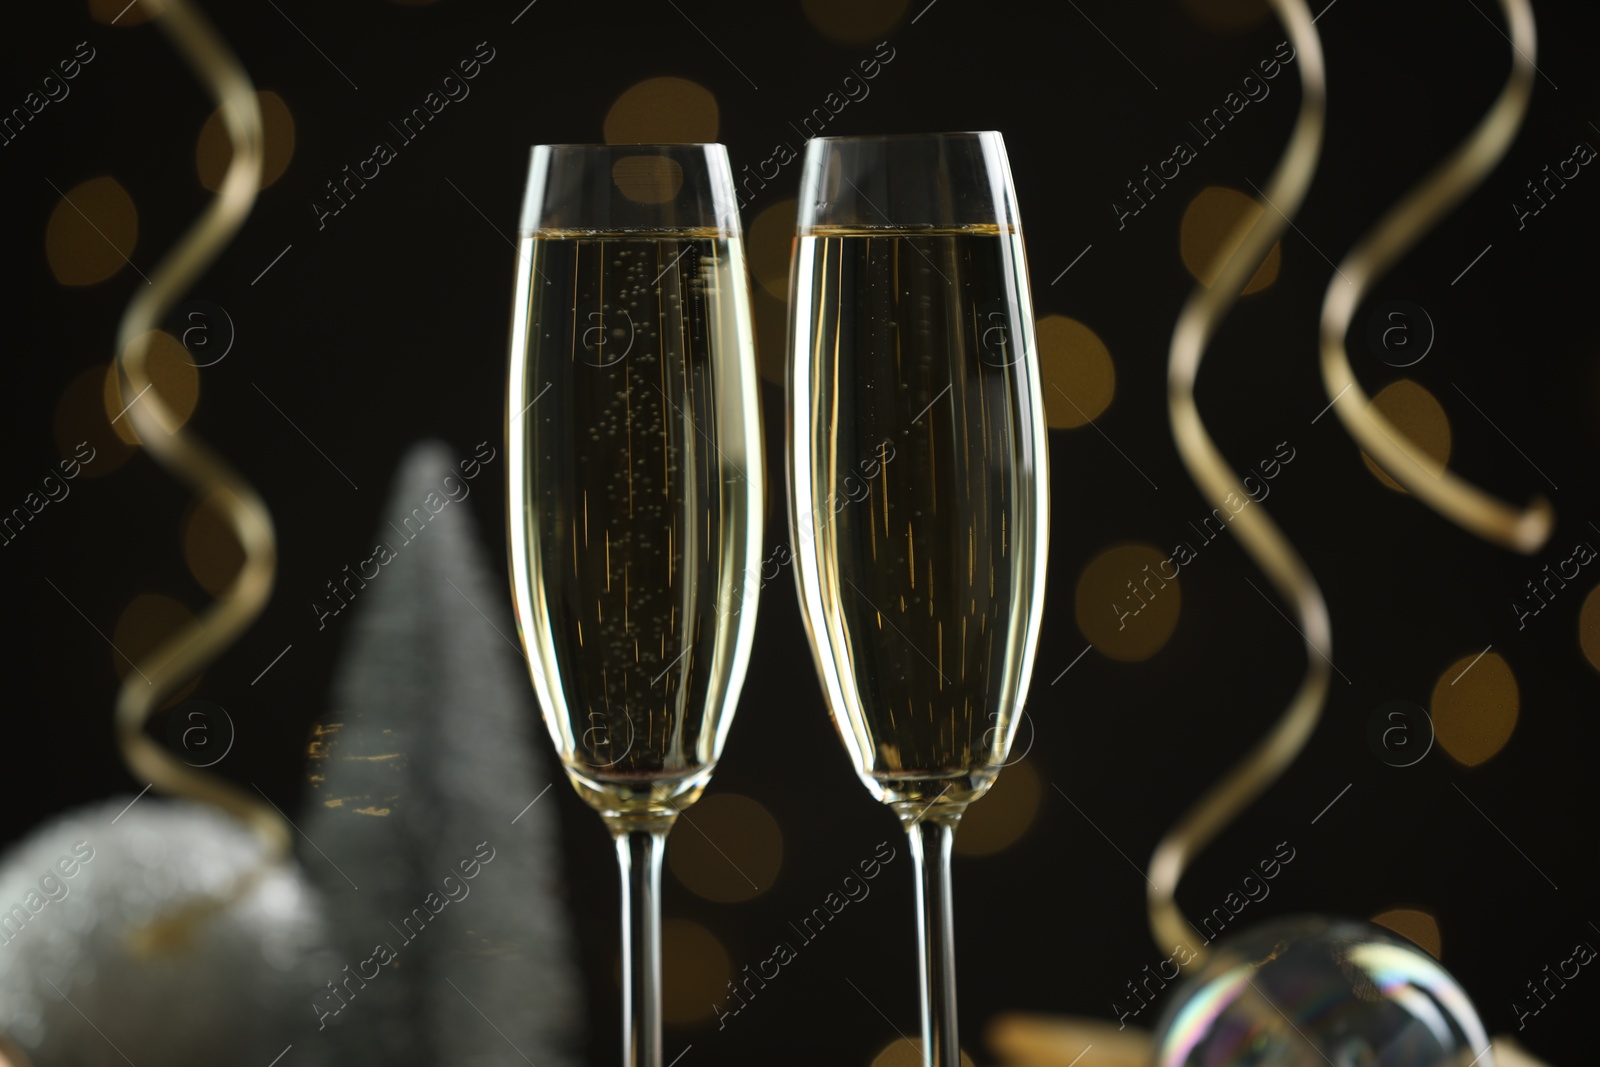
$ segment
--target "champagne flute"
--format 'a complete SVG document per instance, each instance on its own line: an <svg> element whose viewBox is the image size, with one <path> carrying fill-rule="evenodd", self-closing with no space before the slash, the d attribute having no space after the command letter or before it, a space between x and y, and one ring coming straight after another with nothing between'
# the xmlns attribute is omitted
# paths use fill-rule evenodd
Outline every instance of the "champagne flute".
<svg viewBox="0 0 1600 1067"><path fill-rule="evenodd" d="M722 145L535 146L522 216L508 377L507 432L510 566L517 623L544 719L572 785L602 817L614 839L622 876L623 1060L626 1067L660 1067L660 873L667 834L679 812L698 799L718 761L745 675L755 620L756 588L740 589L758 563L764 490L756 366L748 284L730 166Z"/></svg>
<svg viewBox="0 0 1600 1067"><path fill-rule="evenodd" d="M806 152L791 284L788 433L790 509L800 601L828 706L859 776L874 796L894 809L907 833L918 879L923 1061L932 1067L959 1065L949 866L954 833L964 809L988 790L1007 758L1031 676L1044 589L1048 518L1047 446L1026 266L1010 173L1001 135L982 133L812 139Z"/></svg>

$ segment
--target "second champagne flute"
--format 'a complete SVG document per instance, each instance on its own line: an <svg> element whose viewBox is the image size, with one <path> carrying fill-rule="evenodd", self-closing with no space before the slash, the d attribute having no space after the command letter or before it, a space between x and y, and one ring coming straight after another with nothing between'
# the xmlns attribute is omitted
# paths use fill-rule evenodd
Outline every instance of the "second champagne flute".
<svg viewBox="0 0 1600 1067"><path fill-rule="evenodd" d="M908 835L919 890L923 1060L931 1067L959 1067L949 857L961 813L989 788L1006 760L1029 684L1043 598L1048 519L1046 442L1027 274L1009 168L998 132L818 139L808 143L791 282L788 451L790 502L799 596L826 698L858 775L876 798L894 808Z"/></svg>
<svg viewBox="0 0 1600 1067"><path fill-rule="evenodd" d="M756 588L739 595L759 554L764 497L756 369L747 280L730 168L722 145L556 146L534 148L523 215L510 349L507 421L510 562L517 622L546 724L573 786L604 820L615 841L622 876L624 1067L660 1067L660 873L667 831L706 786L721 751L744 678L755 622Z"/></svg>

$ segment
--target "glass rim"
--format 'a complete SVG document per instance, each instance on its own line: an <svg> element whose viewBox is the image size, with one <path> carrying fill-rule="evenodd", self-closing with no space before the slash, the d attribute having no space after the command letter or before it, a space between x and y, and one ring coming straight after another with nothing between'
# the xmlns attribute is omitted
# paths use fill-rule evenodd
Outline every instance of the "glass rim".
<svg viewBox="0 0 1600 1067"><path fill-rule="evenodd" d="M814 141L834 143L857 142L861 143L872 142L910 140L965 139L975 139L993 136L1002 136L998 130L966 130L919 133L867 134L845 135L826 135L808 139Z"/></svg>
<svg viewBox="0 0 1600 1067"><path fill-rule="evenodd" d="M623 143L619 144L599 143L545 143L531 145L529 150L546 149L693 149L716 148L726 149L726 144L721 142L648 142L646 143Z"/></svg>

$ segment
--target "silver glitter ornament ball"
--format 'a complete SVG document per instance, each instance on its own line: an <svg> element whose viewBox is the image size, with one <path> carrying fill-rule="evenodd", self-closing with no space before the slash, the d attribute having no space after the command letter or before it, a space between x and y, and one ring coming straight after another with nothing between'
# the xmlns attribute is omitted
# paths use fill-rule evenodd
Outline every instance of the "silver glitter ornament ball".
<svg viewBox="0 0 1600 1067"><path fill-rule="evenodd" d="M1156 1067L1464 1067L1493 1067L1494 1058L1478 1015L1460 985L1429 954L1385 930L1363 922L1319 916L1305 916L1268 923L1219 942L1169 1006L1157 1033Z"/></svg>
<svg viewBox="0 0 1600 1067"><path fill-rule="evenodd" d="M42 1067L124 1067L128 1062L176 1067L212 1067L221 1062L268 1062L288 1044L295 1020L282 1009L303 999L323 925L315 892L292 863L261 867L264 844L246 826L198 802L143 797L129 808L130 796L73 811L39 828L0 860L0 1031Z"/></svg>

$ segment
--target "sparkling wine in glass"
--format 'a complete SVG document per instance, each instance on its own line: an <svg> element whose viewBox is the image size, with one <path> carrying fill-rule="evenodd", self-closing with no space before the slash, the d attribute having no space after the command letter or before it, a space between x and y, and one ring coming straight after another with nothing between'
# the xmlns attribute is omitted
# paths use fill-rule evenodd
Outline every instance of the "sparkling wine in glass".
<svg viewBox="0 0 1600 1067"><path fill-rule="evenodd" d="M959 1065L949 864L953 837L962 812L989 788L1006 760L1030 681L1044 590L1048 516L1047 453L1029 285L1012 182L1001 135L982 133L812 139L805 160L792 274L788 427L790 509L799 597L828 706L859 776L873 795L896 810L908 835L918 886L924 1062L932 1067Z"/></svg>
<svg viewBox="0 0 1600 1067"><path fill-rule="evenodd" d="M549 146L534 148L521 224L508 378L507 431L510 566L517 623L544 719L571 782L614 837L623 879L624 1065L658 1067L662 1062L660 1026L660 871L667 833L679 813L699 797L717 763L744 678L755 623L756 589L744 577L758 562L764 492L756 365L747 276L729 162L723 145Z"/></svg>

